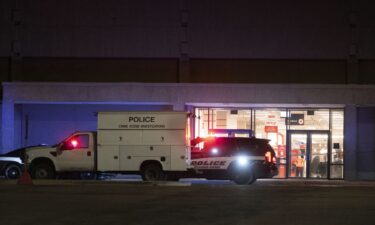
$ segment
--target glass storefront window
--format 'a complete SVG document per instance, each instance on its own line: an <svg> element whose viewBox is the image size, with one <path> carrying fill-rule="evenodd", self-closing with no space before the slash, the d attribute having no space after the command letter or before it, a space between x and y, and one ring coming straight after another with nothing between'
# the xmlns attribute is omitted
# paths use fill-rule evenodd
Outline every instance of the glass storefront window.
<svg viewBox="0 0 375 225"><path fill-rule="evenodd" d="M344 157L344 109L300 109L296 108L292 109L283 108L269 109L240 109L210 108L195 108L195 121L194 126L195 130L194 137L220 136L247 137L254 135L258 138L268 139L276 154L276 160L279 171L277 178L297 177L343 179ZM304 157L306 164L303 171L298 174L295 162L298 157L293 151L299 146L287 146L287 141L292 133L306 134L309 140L305 144L310 143L309 150ZM301 149L304 144L300 144Z"/></svg>
<svg viewBox="0 0 375 225"><path fill-rule="evenodd" d="M195 109L196 116L195 137L204 137L213 135L216 136L226 136L245 137L249 137L251 133L251 110L229 109Z"/></svg>
<svg viewBox="0 0 375 225"><path fill-rule="evenodd" d="M241 130L250 129L250 119L251 111L249 110L240 110L220 109L214 109L212 110L213 120L213 124L212 129L226 129Z"/></svg>
<svg viewBox="0 0 375 225"><path fill-rule="evenodd" d="M289 113L287 121L286 121L288 125L290 130L329 130L329 112L331 112L327 109L310 109L308 110L290 110Z"/></svg>
<svg viewBox="0 0 375 225"><path fill-rule="evenodd" d="M332 163L343 164L343 145L344 131L343 122L344 124L343 115L343 111L332 111L332 154L331 161Z"/></svg>
<svg viewBox="0 0 375 225"><path fill-rule="evenodd" d="M331 138L332 136L331 155L331 178L334 179L341 179L343 178L343 174L344 152L344 114L343 110L332 110L331 113L332 123Z"/></svg>
<svg viewBox="0 0 375 225"><path fill-rule="evenodd" d="M285 119L286 115L286 110L278 109L272 110L255 110L255 134L257 138L262 138L270 140L270 144L273 148L276 154L277 164L279 168L279 173L278 178L285 178L286 176L286 131Z"/></svg>
<svg viewBox="0 0 375 225"><path fill-rule="evenodd" d="M331 179L343 179L343 165L331 165Z"/></svg>
<svg viewBox="0 0 375 225"><path fill-rule="evenodd" d="M309 177L316 178L327 178L328 153L328 147L329 149L328 141L329 137L328 133L324 134L320 134L311 134L310 153L310 160Z"/></svg>
<svg viewBox="0 0 375 225"><path fill-rule="evenodd" d="M209 110L207 109L197 108L195 111L195 132L194 137L204 137L208 136L208 123L209 125L208 114Z"/></svg>

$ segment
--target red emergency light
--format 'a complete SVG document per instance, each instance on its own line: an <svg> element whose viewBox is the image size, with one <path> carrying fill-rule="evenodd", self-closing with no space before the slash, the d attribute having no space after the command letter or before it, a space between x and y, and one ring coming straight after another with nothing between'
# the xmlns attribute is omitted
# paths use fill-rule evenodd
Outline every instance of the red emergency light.
<svg viewBox="0 0 375 225"><path fill-rule="evenodd" d="M78 145L78 141L74 139L70 141L71 144L75 149Z"/></svg>

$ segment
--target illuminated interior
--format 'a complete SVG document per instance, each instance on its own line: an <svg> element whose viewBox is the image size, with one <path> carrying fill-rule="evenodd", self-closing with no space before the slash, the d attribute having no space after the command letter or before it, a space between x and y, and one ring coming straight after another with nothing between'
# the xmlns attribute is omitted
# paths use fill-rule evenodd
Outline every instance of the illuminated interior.
<svg viewBox="0 0 375 225"><path fill-rule="evenodd" d="M194 137L221 136L246 137L253 136L270 140L270 144L275 150L279 172L278 178L288 178L300 177L304 178L343 179L344 151L344 113L343 109L285 109L281 108L267 109L252 108L248 109L218 108L195 108L195 114ZM304 156L303 169L297 169L299 173L302 170L302 174L297 174L296 159L300 156ZM298 141L298 135L304 139ZM298 134L292 133L299 130ZM288 139L290 143L288 146Z"/></svg>

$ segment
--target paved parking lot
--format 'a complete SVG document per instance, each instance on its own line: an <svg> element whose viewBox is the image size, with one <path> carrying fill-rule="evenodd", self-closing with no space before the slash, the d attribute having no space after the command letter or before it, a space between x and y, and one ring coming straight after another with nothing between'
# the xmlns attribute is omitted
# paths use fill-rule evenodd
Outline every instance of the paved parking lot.
<svg viewBox="0 0 375 225"><path fill-rule="evenodd" d="M239 186L226 181L185 180L178 182L145 183L135 180L124 181L120 179L109 181L72 181L68 180L34 181L34 185L15 185L13 181L0 181L0 224L4 225L21 224L124 224L160 224L164 225L187 224L298 224L375 224L375 182L369 182L274 180L261 180L250 186Z"/></svg>

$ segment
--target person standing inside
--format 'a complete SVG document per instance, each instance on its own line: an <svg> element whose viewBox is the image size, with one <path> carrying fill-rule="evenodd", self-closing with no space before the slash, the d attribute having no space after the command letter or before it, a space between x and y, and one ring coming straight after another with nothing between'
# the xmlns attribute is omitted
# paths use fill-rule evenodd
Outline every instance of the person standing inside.
<svg viewBox="0 0 375 225"><path fill-rule="evenodd" d="M296 171L297 173L296 172L297 177L303 177L304 165L305 161L303 156L298 156L298 157L295 163L296 165Z"/></svg>

